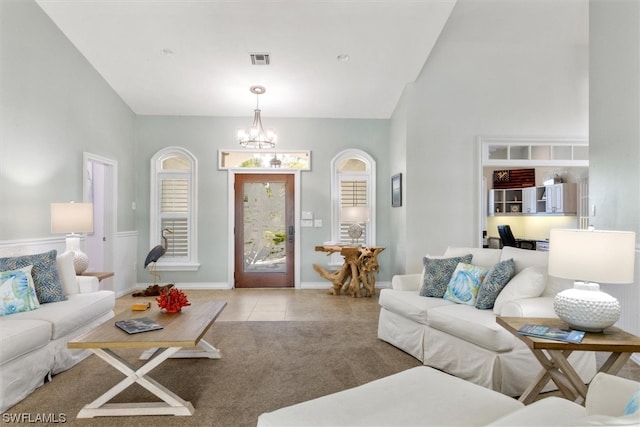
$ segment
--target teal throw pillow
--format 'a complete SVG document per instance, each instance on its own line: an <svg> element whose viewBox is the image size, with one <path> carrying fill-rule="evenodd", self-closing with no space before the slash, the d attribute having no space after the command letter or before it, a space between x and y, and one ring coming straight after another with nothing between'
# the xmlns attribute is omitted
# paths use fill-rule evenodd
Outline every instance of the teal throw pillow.
<svg viewBox="0 0 640 427"><path fill-rule="evenodd" d="M460 304L473 305L475 304L478 291L489 270L488 268L465 263L459 263L453 273L443 298L450 301Z"/></svg>
<svg viewBox="0 0 640 427"><path fill-rule="evenodd" d="M482 283L477 296L475 307L479 309L492 309L499 294L515 274L515 263L513 259L509 259L498 263L491 268Z"/></svg>
<svg viewBox="0 0 640 427"><path fill-rule="evenodd" d="M459 263L471 263L472 258L472 254L468 254L460 257L444 258L434 258L424 257L423 262L424 268L423 283L419 293L421 296L442 298L446 292L449 282L454 271Z"/></svg>
<svg viewBox="0 0 640 427"><path fill-rule="evenodd" d="M38 300L41 304L45 303L62 301L66 300L60 279L58 274L56 258L57 252L55 249L45 253L6 258L0 258L0 271L5 271L17 269L32 265L32 269L31 273L35 287Z"/></svg>
<svg viewBox="0 0 640 427"><path fill-rule="evenodd" d="M28 266L20 269L0 272L0 316L33 310L40 307L36 294L33 280L31 274L32 266Z"/></svg>

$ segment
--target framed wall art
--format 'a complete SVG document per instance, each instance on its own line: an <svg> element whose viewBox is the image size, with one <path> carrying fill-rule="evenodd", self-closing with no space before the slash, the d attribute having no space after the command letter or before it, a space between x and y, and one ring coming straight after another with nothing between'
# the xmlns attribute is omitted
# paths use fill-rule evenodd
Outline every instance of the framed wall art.
<svg viewBox="0 0 640 427"><path fill-rule="evenodd" d="M398 207L402 206L402 173L391 176L391 197L392 207Z"/></svg>

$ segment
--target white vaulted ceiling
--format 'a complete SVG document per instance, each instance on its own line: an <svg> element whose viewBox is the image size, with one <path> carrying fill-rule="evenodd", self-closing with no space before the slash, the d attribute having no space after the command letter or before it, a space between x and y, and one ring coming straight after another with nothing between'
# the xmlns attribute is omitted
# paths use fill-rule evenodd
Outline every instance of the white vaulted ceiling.
<svg viewBox="0 0 640 427"><path fill-rule="evenodd" d="M406 84L417 78L457 0L304 0L275 1L253 0L35 0L53 21L136 114L147 115L250 116L255 105L255 96L249 92L249 87L256 84L266 86L267 92L259 98L264 117L389 118ZM249 55L253 52L270 54L271 63L267 66L252 66ZM349 61L339 62L336 57L343 54L349 55Z"/></svg>

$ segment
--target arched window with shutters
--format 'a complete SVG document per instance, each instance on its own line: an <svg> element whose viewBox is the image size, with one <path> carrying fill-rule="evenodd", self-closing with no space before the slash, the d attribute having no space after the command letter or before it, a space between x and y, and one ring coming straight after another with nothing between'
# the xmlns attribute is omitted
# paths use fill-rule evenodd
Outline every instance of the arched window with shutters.
<svg viewBox="0 0 640 427"><path fill-rule="evenodd" d="M163 243L162 233L167 239L167 251L159 260L156 265L156 269L160 271L180 271L197 270L199 266L197 259L197 221L196 217L197 209L197 159L187 150L180 147L167 147L157 152L151 160L150 242L150 248Z"/></svg>
<svg viewBox="0 0 640 427"><path fill-rule="evenodd" d="M376 209L375 192L375 160L367 153L361 150L353 149L348 149L337 154L331 162L332 196L332 240L339 243L375 246L375 215ZM348 230L355 223L362 227L362 235L356 239L350 236Z"/></svg>

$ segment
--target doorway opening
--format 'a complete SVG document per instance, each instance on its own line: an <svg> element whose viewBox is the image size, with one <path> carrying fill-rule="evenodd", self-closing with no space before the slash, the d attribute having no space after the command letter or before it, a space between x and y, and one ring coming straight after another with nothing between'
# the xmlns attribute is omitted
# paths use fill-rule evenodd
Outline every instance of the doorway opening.
<svg viewBox="0 0 640 427"><path fill-rule="evenodd" d="M114 248L116 228L117 182L117 162L108 158L85 152L83 156L83 202L93 203L94 231L86 236L85 251L89 258L89 264L88 271L99 272L113 271L114 261ZM112 279L106 279L101 282L101 288L105 289L114 290Z"/></svg>

